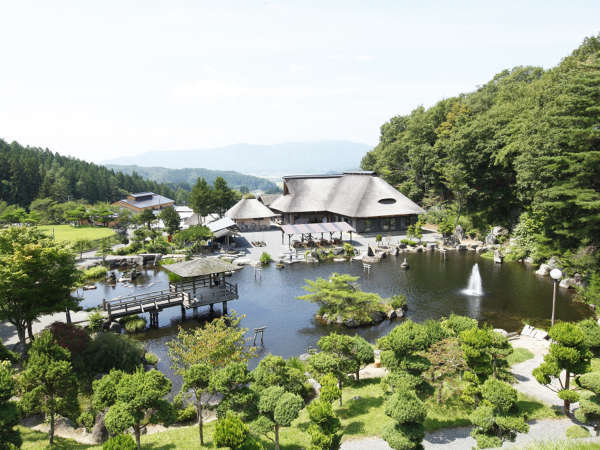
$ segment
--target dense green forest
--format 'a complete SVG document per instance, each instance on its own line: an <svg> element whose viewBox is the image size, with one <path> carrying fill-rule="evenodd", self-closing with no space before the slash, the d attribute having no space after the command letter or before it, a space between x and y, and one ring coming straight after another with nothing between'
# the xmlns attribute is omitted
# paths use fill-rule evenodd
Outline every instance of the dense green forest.
<svg viewBox="0 0 600 450"><path fill-rule="evenodd" d="M187 185L189 190L189 186L193 186L198 178L204 178L209 184L213 184L217 177L221 176L231 188L240 189L246 188L250 191L259 190L270 193L278 192L278 188L276 184L266 179L244 174L234 171L225 171L200 168L172 169L163 167L142 167L135 165L119 165L105 164L110 169L128 174L136 173L146 178L157 182L181 185Z"/></svg>
<svg viewBox="0 0 600 450"><path fill-rule="evenodd" d="M152 191L175 199L175 189L171 186L144 179L138 174L125 174L74 158L62 156L46 149L25 147L15 142L9 144L0 138L0 200L12 205L27 207L37 198L50 198L57 202L64 202L70 199L81 199L91 203L116 201L129 192Z"/></svg>
<svg viewBox="0 0 600 450"><path fill-rule="evenodd" d="M481 236L493 225L504 225L513 230L537 261L556 252L577 251L596 255L600 234L600 36L588 38L556 67L546 70L539 67L519 67L501 72L474 92L443 100L429 108L419 107L407 115L394 117L382 126L379 144L362 159L362 168L376 171L412 199L436 210L446 212L446 220L454 225L458 222Z"/></svg>

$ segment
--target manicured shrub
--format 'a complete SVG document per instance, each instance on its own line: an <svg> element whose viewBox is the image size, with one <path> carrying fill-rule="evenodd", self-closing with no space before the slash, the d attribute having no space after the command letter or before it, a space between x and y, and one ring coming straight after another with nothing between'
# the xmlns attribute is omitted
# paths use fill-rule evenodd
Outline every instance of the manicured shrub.
<svg viewBox="0 0 600 450"><path fill-rule="evenodd" d="M197 413L196 409L194 405L189 405L185 408L177 410L177 414L176 423L188 423L197 420Z"/></svg>
<svg viewBox="0 0 600 450"><path fill-rule="evenodd" d="M382 236L381 234L377 234L375 239L377 243L380 243L381 242L383 237Z"/></svg>
<svg viewBox="0 0 600 450"><path fill-rule="evenodd" d="M216 447L229 447L233 450L241 449L249 434L249 430L248 426L244 424L239 416L235 412L228 411L225 417L222 418L217 421L213 437L214 443Z"/></svg>
<svg viewBox="0 0 600 450"><path fill-rule="evenodd" d="M578 324L579 328L584 332L585 343L590 350L596 354L600 353L600 326L595 319L589 319L582 320Z"/></svg>
<svg viewBox="0 0 600 450"><path fill-rule="evenodd" d="M86 429L86 431L90 432L94 425L95 420L95 416L94 415L91 411L83 411L79 416L76 421L77 425Z"/></svg>
<svg viewBox="0 0 600 450"><path fill-rule="evenodd" d="M19 410L16 402L10 400L16 394L15 383L13 376L13 371L9 363L5 361L0 361L0 448L4 448L3 445L10 449L20 447L22 440L19 431L13 427L19 424L20 419L19 414Z"/></svg>
<svg viewBox="0 0 600 450"><path fill-rule="evenodd" d="M522 416L516 415L517 391L512 386L505 382L490 377L481 387L481 394L483 401L473 412L469 417L475 427L470 434L477 442L479 448L497 447L501 446L504 440L514 441L517 433L525 433L530 429Z"/></svg>
<svg viewBox="0 0 600 450"><path fill-rule="evenodd" d="M405 309L407 306L407 301L406 296L405 296L401 294L396 294L398 295L394 295L391 299L391 304L394 309Z"/></svg>
<svg viewBox="0 0 600 450"><path fill-rule="evenodd" d="M101 332L103 329L105 319L102 315L97 309L90 312L88 316L88 322L90 331L95 332Z"/></svg>
<svg viewBox="0 0 600 450"><path fill-rule="evenodd" d="M577 384L588 392L583 393L579 399L579 407L575 412L575 417L580 421L587 424L593 425L597 434L600 429L600 372L591 372L580 376L577 380Z"/></svg>
<svg viewBox="0 0 600 450"><path fill-rule="evenodd" d="M270 254L266 252L263 252L260 257L260 263L263 265L268 265L272 260L272 258Z"/></svg>
<svg viewBox="0 0 600 450"><path fill-rule="evenodd" d="M426 411L424 403L418 398L414 391L408 390L402 390L391 395L385 403L385 414L394 420L395 424L391 425L384 429L382 436L385 441L395 450L419 448L425 435L423 423L426 416Z"/></svg>
<svg viewBox="0 0 600 450"><path fill-rule="evenodd" d="M147 322L145 318L135 315L132 316L127 316L121 319L120 318L120 322L128 333L135 333L143 330L146 326Z"/></svg>
<svg viewBox="0 0 600 450"><path fill-rule="evenodd" d="M453 333L453 335L458 336L462 332L473 328L477 328L478 324L477 320L466 316L452 314L446 319L442 320L442 325Z"/></svg>
<svg viewBox="0 0 600 450"><path fill-rule="evenodd" d="M127 336L113 333L101 333L94 338L84 353L84 359L86 363L87 369L90 374L103 373L107 373L113 369L122 370L126 372L133 372L143 362L144 354L144 349L142 344Z"/></svg>
<svg viewBox="0 0 600 450"><path fill-rule="evenodd" d="M103 450L136 450L137 448L135 441L131 435L116 435L107 440L103 445Z"/></svg>
<svg viewBox="0 0 600 450"><path fill-rule="evenodd" d="M153 353L149 352L146 352L144 356L144 359L146 363L151 365L155 365L157 364L159 360L158 356Z"/></svg>
<svg viewBox="0 0 600 450"><path fill-rule="evenodd" d="M104 266L96 266L85 270L82 275L82 280L86 281L90 280L94 280L102 278L106 275L108 269Z"/></svg>

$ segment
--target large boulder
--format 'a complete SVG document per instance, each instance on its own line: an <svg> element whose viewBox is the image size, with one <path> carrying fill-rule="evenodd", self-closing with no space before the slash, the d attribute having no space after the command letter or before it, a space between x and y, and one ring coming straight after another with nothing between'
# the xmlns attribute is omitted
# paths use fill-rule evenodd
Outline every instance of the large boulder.
<svg viewBox="0 0 600 450"><path fill-rule="evenodd" d="M492 228L492 230L488 234L485 239L485 243L489 245L492 245L498 243L498 238L502 236L502 237L506 237L509 235L509 231L505 228L500 226L496 226Z"/></svg>
<svg viewBox="0 0 600 450"><path fill-rule="evenodd" d="M462 241L466 236L464 228L459 224L460 225L457 225L454 231L453 235L458 241Z"/></svg>
<svg viewBox="0 0 600 450"><path fill-rule="evenodd" d="M546 263L550 268L551 269L560 268L559 261L557 257L554 256L550 258Z"/></svg>
<svg viewBox="0 0 600 450"><path fill-rule="evenodd" d="M376 312L372 312L370 315L371 318L374 323L379 323L386 319L387 317L386 313L385 313L381 311L374 311Z"/></svg>
<svg viewBox="0 0 600 450"><path fill-rule="evenodd" d="M343 255L344 253L345 252L343 247L335 247L333 250L333 254L337 256L339 255Z"/></svg>
<svg viewBox="0 0 600 450"><path fill-rule="evenodd" d="M96 417L94 426L92 430L91 435L93 441L98 444L104 442L108 437L108 432L105 426L104 417L105 419L105 412L99 412Z"/></svg>
<svg viewBox="0 0 600 450"><path fill-rule="evenodd" d="M443 242L445 246L453 247L458 245L460 244L460 240L456 235L452 234L452 235L445 237L444 236Z"/></svg>

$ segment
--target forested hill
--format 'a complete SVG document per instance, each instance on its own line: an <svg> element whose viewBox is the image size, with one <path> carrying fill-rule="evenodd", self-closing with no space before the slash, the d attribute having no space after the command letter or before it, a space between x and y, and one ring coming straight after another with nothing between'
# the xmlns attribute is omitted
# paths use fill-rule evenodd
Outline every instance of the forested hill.
<svg viewBox="0 0 600 450"><path fill-rule="evenodd" d="M135 165L119 165L105 164L110 169L128 174L136 173L153 181L172 184L186 184L192 187L198 178L204 178L209 184L213 184L216 178L220 176L225 179L229 186L233 188L238 189L245 187L251 190L261 190L267 192L277 192L278 188L276 184L266 179L240 173L233 171L226 171L212 170L201 168L177 169L171 169L163 167L142 167Z"/></svg>
<svg viewBox="0 0 600 450"><path fill-rule="evenodd" d="M111 170L104 167L73 158L62 156L45 149L24 147L15 142L10 144L0 138L0 201L27 207L34 199L48 197L60 202L76 199L83 199L91 203L102 201L116 201L129 192L153 191L175 199L175 191L168 185L143 179L140 175L134 174L129 175Z"/></svg>
<svg viewBox="0 0 600 450"><path fill-rule="evenodd" d="M519 67L499 73L489 82L474 92L443 100L428 109L420 107L405 116L394 117L381 127L380 143L362 159L362 168L376 171L414 200L427 206L444 202L465 216L475 228L482 230L491 225L501 224L511 226L520 221L540 244L559 249L582 247L597 248L600 238L600 36L585 39L584 43L557 66L548 70L537 67Z"/></svg>

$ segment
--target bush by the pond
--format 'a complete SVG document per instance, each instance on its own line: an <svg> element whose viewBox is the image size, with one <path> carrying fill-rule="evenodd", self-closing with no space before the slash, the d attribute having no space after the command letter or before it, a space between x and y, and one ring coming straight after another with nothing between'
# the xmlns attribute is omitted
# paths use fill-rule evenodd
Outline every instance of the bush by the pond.
<svg viewBox="0 0 600 450"><path fill-rule="evenodd" d="M151 365L155 365L158 363L159 359L157 355L153 353L149 352L146 352L144 358L146 363Z"/></svg>
<svg viewBox="0 0 600 450"><path fill-rule="evenodd" d="M98 309L90 311L88 315L88 326L91 332L99 332L103 330L104 322L104 318Z"/></svg>
<svg viewBox="0 0 600 450"><path fill-rule="evenodd" d="M102 450L136 450L137 446L132 436L130 435L116 435L107 440L103 445Z"/></svg>
<svg viewBox="0 0 600 450"><path fill-rule="evenodd" d="M272 258L270 254L266 252L263 252L260 257L260 261L262 265L268 265L272 260Z"/></svg>
<svg viewBox="0 0 600 450"><path fill-rule="evenodd" d="M404 238L400 240L401 243L410 246L416 246L418 242Z"/></svg>
<svg viewBox="0 0 600 450"><path fill-rule="evenodd" d="M108 373L112 369L121 370L127 372L133 372L143 362L144 354L144 349L141 343L125 335L110 333L99 333L92 341L84 353L84 356L88 370L91 374L104 373Z"/></svg>
<svg viewBox="0 0 600 450"><path fill-rule="evenodd" d="M391 299L391 304L393 309L405 309L407 306L407 301L406 296L405 296L401 294L396 294L398 295L394 295Z"/></svg>
<svg viewBox="0 0 600 450"><path fill-rule="evenodd" d="M76 422L79 427L83 427L89 432L91 431L93 427L95 422L95 418L94 414L90 411L83 411L79 416L76 421Z"/></svg>
<svg viewBox="0 0 600 450"><path fill-rule="evenodd" d="M104 266L95 266L90 268L83 271L82 279L85 281L99 279L105 277L108 269Z"/></svg>
<svg viewBox="0 0 600 450"><path fill-rule="evenodd" d="M129 333L135 333L144 330L147 322L145 318L135 315L131 316L126 316L118 321L124 326L125 330Z"/></svg>

